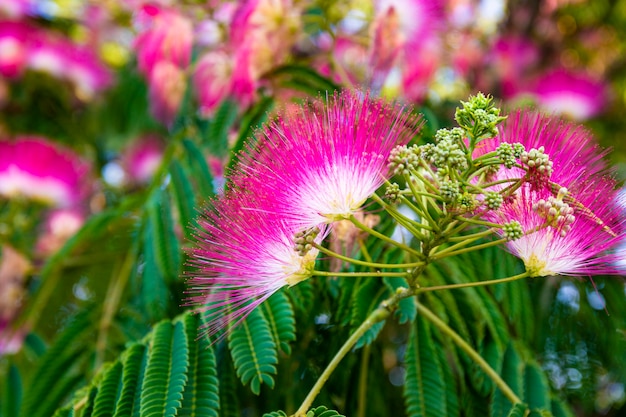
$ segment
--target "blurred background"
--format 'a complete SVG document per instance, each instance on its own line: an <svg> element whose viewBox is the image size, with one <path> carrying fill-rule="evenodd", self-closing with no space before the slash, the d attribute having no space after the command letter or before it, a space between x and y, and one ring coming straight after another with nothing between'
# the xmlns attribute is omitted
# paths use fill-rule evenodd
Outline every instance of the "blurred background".
<svg viewBox="0 0 626 417"><path fill-rule="evenodd" d="M90 346L89 364L76 373L85 379L106 361L117 356L128 340L140 340L158 320L183 312L185 253L197 208L222 189L233 152L276 110L336 88L358 88L414 106L427 120L425 140L437 129L449 125L458 102L479 91L493 95L504 111L530 105L580 124L594 133L621 187L626 179L626 0L511 0L353 0L159 1L125 0L0 0L0 378L8 399L17 368L27 381L38 356L80 310L93 305L98 311L95 345ZM530 342L553 390L568 400L577 416L623 415L626 399L626 290L623 277L599 277L593 282L552 278L532 289L530 303L536 312L534 336ZM386 371L391 385L402 384L401 369L392 363ZM12 415L5 400L2 416Z"/></svg>

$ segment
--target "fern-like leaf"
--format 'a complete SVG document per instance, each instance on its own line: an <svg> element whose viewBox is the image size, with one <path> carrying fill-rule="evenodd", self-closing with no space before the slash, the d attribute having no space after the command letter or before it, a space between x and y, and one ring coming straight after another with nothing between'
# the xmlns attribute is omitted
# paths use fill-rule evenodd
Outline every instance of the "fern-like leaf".
<svg viewBox="0 0 626 417"><path fill-rule="evenodd" d="M228 338L229 346L237 374L244 385L250 383L250 387L253 393L259 395L262 382L273 388L274 382L272 375L276 374L277 354L277 348L272 338L269 324L259 309L255 309L238 326L233 329Z"/></svg>
<svg viewBox="0 0 626 417"><path fill-rule="evenodd" d="M414 297L409 297L400 301L398 305L398 309L396 313L399 323L402 324L409 322L413 322L417 314L417 310ZM394 292L399 288L408 288L409 286L405 278L399 277L385 277L383 280L392 292Z"/></svg>
<svg viewBox="0 0 626 417"><path fill-rule="evenodd" d="M275 411L268 413L264 413L262 417L287 417L287 415L284 411L280 410L279 411Z"/></svg>
<svg viewBox="0 0 626 417"><path fill-rule="evenodd" d="M362 281L354 293L352 304L352 309L351 324L355 327L359 326L379 305L389 294L390 290L378 280L369 279ZM381 330L386 322L382 321L372 326L359 340L355 345L356 349L369 344L375 340Z"/></svg>
<svg viewBox="0 0 626 417"><path fill-rule="evenodd" d="M199 321L195 315L187 314L182 318L187 336L189 351L189 367L187 373L187 381L183 394L182 406L177 415L181 417L217 417L219 408L218 382L215 358L213 348L209 345L206 337L198 337Z"/></svg>
<svg viewBox="0 0 626 417"><path fill-rule="evenodd" d="M524 399L531 410L549 410L551 406L550 397L550 388L546 376L539 366L535 363L527 363L524 373L524 385L525 389L524 394Z"/></svg>
<svg viewBox="0 0 626 417"><path fill-rule="evenodd" d="M177 279L179 274L180 260L180 247L177 236L174 232L174 227L169 197L163 190L156 190L150 199L147 208L148 220L152 229L152 240L144 243L153 245L157 265L161 273L166 279L171 281Z"/></svg>
<svg viewBox="0 0 626 417"><path fill-rule="evenodd" d="M77 369L71 365L76 364L89 350L86 346L92 341L88 336L93 330L93 310L84 310L76 316L41 359L25 393L20 415L24 417L49 417L62 401L82 378L81 376L71 373Z"/></svg>
<svg viewBox="0 0 626 417"><path fill-rule="evenodd" d="M2 400L0 406L0 416L6 417L17 416L19 412L20 405L22 398L22 384L20 372L14 364L10 364L9 368L0 398Z"/></svg>
<svg viewBox="0 0 626 417"><path fill-rule="evenodd" d="M437 346L432 337L429 324L425 319L418 315L412 326L405 358L406 376L404 387L404 394L408 417L447 417L446 388L444 382L444 377L437 353L441 346Z"/></svg>
<svg viewBox="0 0 626 417"><path fill-rule="evenodd" d="M180 408L184 386L186 382L186 374L188 367L188 351L187 338L182 323L178 322L174 326L169 322L161 322L155 328L152 341L152 348L147 366L144 384L141 395L141 417L168 417L175 416L178 408Z"/></svg>
<svg viewBox="0 0 626 417"><path fill-rule="evenodd" d="M510 412L505 416L510 417L525 417L528 411L528 407L525 403L519 403L514 405Z"/></svg>
<svg viewBox="0 0 626 417"><path fill-rule="evenodd" d="M114 417L120 417L139 416L140 406L140 395L142 388L148 355L147 348L142 344L137 343L130 346L122 356L123 369L122 378L122 389L116 407Z"/></svg>
<svg viewBox="0 0 626 417"><path fill-rule="evenodd" d="M121 388L122 380L123 366L121 362L117 361L106 370L99 385L97 394L94 400L94 410L92 414L93 417L112 417L115 411L115 408Z"/></svg>
<svg viewBox="0 0 626 417"><path fill-rule="evenodd" d="M296 332L294 313L288 298L282 290L274 294L266 301L261 306L263 314L269 325L274 342L285 354L289 355L292 351L289 342L296 340L295 330Z"/></svg>
<svg viewBox="0 0 626 417"><path fill-rule="evenodd" d="M198 190L198 194L201 199L207 199L211 197L215 194L213 183L213 179L203 153L194 142L188 139L184 139L182 142L187 157L186 161L191 173L191 177L194 181L195 185ZM197 202L202 204L202 201Z"/></svg>
<svg viewBox="0 0 626 417"><path fill-rule="evenodd" d="M312 409L307 412L306 417L345 417L334 410L330 410L325 406L319 406L313 409Z"/></svg>
<svg viewBox="0 0 626 417"><path fill-rule="evenodd" d="M195 220L196 214L194 210L195 205L193 188L187 175L181 164L176 161L172 161L170 168L170 172L172 180L171 184L174 194L180 220L180 223L183 227L186 238L191 238L191 232L195 225Z"/></svg>
<svg viewBox="0 0 626 417"><path fill-rule="evenodd" d="M505 352L503 360L501 375L503 379L512 390L520 397L523 392L523 378L524 364L514 347L513 344L509 344ZM496 388L493 393L491 404L491 417L500 417L514 411L513 404L503 395L502 391Z"/></svg>

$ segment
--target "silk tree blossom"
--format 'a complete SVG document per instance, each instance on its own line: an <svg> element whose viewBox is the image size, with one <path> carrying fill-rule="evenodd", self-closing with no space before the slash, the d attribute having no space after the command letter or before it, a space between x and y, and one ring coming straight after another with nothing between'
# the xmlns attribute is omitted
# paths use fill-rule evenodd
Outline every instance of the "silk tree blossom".
<svg viewBox="0 0 626 417"><path fill-rule="evenodd" d="M90 186L89 177L90 166L72 151L43 138L37 137L20 137L15 140L0 139L0 196L7 198L23 198L35 200L57 207L68 207L79 203L87 194Z"/></svg>
<svg viewBox="0 0 626 417"><path fill-rule="evenodd" d="M624 241L625 220L619 208L614 180L609 176L603 158L604 152L599 150L590 133L582 127L534 112L517 112L501 127L499 136L493 140L485 141L484 147L480 152L496 150L501 143L521 143L527 151L542 147L552 163L552 173L550 178L537 182L535 177L527 175L525 170L515 166L511 168L501 167L493 180L526 178L521 187L496 210L487 213L487 219L503 224L516 221L528 235L507 242L507 247L512 253L522 259L531 276L565 275L580 276L600 274L618 274L622 272L615 266L617 245Z"/></svg>
<svg viewBox="0 0 626 417"><path fill-rule="evenodd" d="M231 181L242 188L264 193L270 197L274 204L266 208L280 217L295 223L303 230L347 218L359 210L363 204L384 182L390 173L386 162L393 147L407 143L418 133L421 118L412 114L399 105L392 104L353 92L343 92L288 112L284 112L260 133L242 156Z"/></svg>
<svg viewBox="0 0 626 417"><path fill-rule="evenodd" d="M190 252L191 263L197 269L188 282L189 304L197 305L199 310L204 312L206 323L204 330L209 337L239 323L255 308L282 287L295 285L311 276L319 250L309 247L299 253L296 249L296 236L301 230L298 225L270 212L273 202L271 197L242 190L231 190L225 197L214 201L214 206L200 218L196 235L197 245ZM328 232L323 229L320 233L310 236L319 244Z"/></svg>

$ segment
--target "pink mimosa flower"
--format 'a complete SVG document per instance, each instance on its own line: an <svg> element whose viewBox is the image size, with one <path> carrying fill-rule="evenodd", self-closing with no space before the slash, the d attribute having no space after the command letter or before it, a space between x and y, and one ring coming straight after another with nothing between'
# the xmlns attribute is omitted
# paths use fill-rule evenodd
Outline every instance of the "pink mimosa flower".
<svg viewBox="0 0 626 417"><path fill-rule="evenodd" d="M159 61L152 70L149 80L149 89L150 109L155 118L160 121L169 126L173 121L179 109L183 99L187 83L184 71L169 61Z"/></svg>
<svg viewBox="0 0 626 417"><path fill-rule="evenodd" d="M39 237L36 244L36 250L38 254L45 257L51 255L60 249L70 237L72 237L81 228L85 221L85 215L81 210L75 209L57 209L48 213L45 223L43 232Z"/></svg>
<svg viewBox="0 0 626 417"><path fill-rule="evenodd" d="M223 100L228 97L232 88L232 80L233 64L232 59L227 53L220 51L211 51L202 56L196 65L193 78L194 89L198 97L200 108L200 112L205 116L210 116Z"/></svg>
<svg viewBox="0 0 626 417"><path fill-rule="evenodd" d="M523 260L531 276L564 275L580 276L600 274L617 274L621 272L615 267L617 245L624 240L625 220L620 212L615 189L616 182L609 176L602 156L590 133L579 126L533 112L518 112L505 122L498 137L485 143L483 151L493 151L502 143L521 143L527 151L542 148L553 164L551 177L543 183L526 182L497 210L488 212L487 217L499 223L518 222L524 232L533 232L507 243L507 249ZM496 175L496 179L510 179L524 177L526 171L516 167L508 168L502 167Z"/></svg>
<svg viewBox="0 0 626 417"><path fill-rule="evenodd" d="M342 92L330 97L326 100L318 99L306 107L300 107L296 112L284 113L275 121L268 125L241 157L239 165L235 168L233 182L242 188L265 193L274 201L267 209L305 229L347 218L361 208L362 204L382 185L389 174L387 160L392 148L408 143L418 132L420 125L420 118L404 111L402 107L353 92Z"/></svg>
<svg viewBox="0 0 626 417"><path fill-rule="evenodd" d="M191 263L196 267L196 271L188 282L189 303L197 306L204 312L207 324L203 328L209 337L239 323L255 308L283 286L292 286L310 277L319 251L313 248L301 254L296 249L296 234L300 231L297 226L271 213L272 199L255 193L237 190L229 193L224 197L214 201L214 207L200 218L197 233L197 247L191 250ZM322 232L314 238L319 244L326 233Z"/></svg>
<svg viewBox="0 0 626 417"><path fill-rule="evenodd" d="M606 88L602 81L595 80L588 75L581 73L576 73L561 69L557 69L539 77L536 81L535 86L528 91L537 97L539 107L546 111L566 116L579 121L588 119L600 113L607 103Z"/></svg>
<svg viewBox="0 0 626 417"><path fill-rule="evenodd" d="M35 200L59 207L65 207L73 205L81 201L89 190L90 185L89 176L90 166L84 162L73 152L43 138L33 137L21 137L13 141L0 140L0 194L6 198L21 197Z"/></svg>
<svg viewBox="0 0 626 417"><path fill-rule="evenodd" d="M122 152L121 163L128 175L129 180L133 183L142 184L148 183L161 163L164 150L164 143L157 136L147 135L136 139Z"/></svg>
<svg viewBox="0 0 626 417"><path fill-rule="evenodd" d="M166 61L180 68L185 68L190 64L193 39L193 27L190 20L173 10L164 9L151 5L143 6L140 15L141 25L143 30L135 40L135 47L137 51L138 68L145 76L149 76L157 64L162 61Z"/></svg>
<svg viewBox="0 0 626 417"><path fill-rule="evenodd" d="M28 53L27 41L30 30L30 26L20 22L4 21L0 21L0 75L11 78L21 75L26 65L26 60Z"/></svg>

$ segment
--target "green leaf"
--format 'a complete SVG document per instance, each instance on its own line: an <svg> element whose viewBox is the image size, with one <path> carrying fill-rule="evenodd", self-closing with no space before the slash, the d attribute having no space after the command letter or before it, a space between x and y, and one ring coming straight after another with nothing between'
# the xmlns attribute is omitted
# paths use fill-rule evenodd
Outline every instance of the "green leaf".
<svg viewBox="0 0 626 417"><path fill-rule="evenodd" d="M148 355L147 348L142 344L137 343L131 345L122 356L123 369L122 378L122 389L116 407L114 417L118 417L139 416L140 406L140 397L143 385L145 371L147 364Z"/></svg>
<svg viewBox="0 0 626 417"><path fill-rule="evenodd" d="M92 415L94 417L112 417L115 411L115 407L117 402L122 383L122 377L123 367L121 362L117 361L106 370L99 385L97 394L94 400L94 409Z"/></svg>
<svg viewBox="0 0 626 417"><path fill-rule="evenodd" d="M213 183L213 178L206 161L204 154L193 141L184 138L182 142L186 157L186 164L189 168L191 173L191 178L194 182L198 191L196 199L199 197L198 205L201 205L205 201L215 195Z"/></svg>
<svg viewBox="0 0 626 417"><path fill-rule="evenodd" d="M195 221L196 213L194 209L195 204L193 188L181 164L175 160L170 164L171 183L179 215L181 225L187 238L191 237L193 229L196 225Z"/></svg>
<svg viewBox="0 0 626 417"><path fill-rule="evenodd" d="M553 398L551 402L551 410L554 417L575 417L575 414L573 412L565 402L557 398Z"/></svg>
<svg viewBox="0 0 626 417"><path fill-rule="evenodd" d="M291 352L290 342L296 340L295 327L295 320L293 310L288 298L285 294L283 290L281 290L272 295L268 300L261 304L263 314L269 325L274 342L288 356Z"/></svg>
<svg viewBox="0 0 626 417"><path fill-rule="evenodd" d="M237 374L244 385L250 383L250 387L253 393L259 395L262 382L273 388L274 382L272 375L276 374L277 354L277 349L272 337L269 324L259 309L254 309L244 320L233 329L228 338L229 346Z"/></svg>
<svg viewBox="0 0 626 417"><path fill-rule="evenodd" d="M359 286L356 288L352 302L352 306L351 323L354 328L358 327L362 322L366 320L370 313L376 309L379 305L389 294L389 289L377 279L366 279L361 281ZM374 341L384 326L385 320L373 325L368 331L367 330L355 345L355 350Z"/></svg>
<svg viewBox="0 0 626 417"><path fill-rule="evenodd" d="M92 341L94 317L93 310L87 309L77 314L39 361L38 365L27 386L20 413L21 417L46 417L52 414L62 401L82 378L77 372L77 364L89 354Z"/></svg>
<svg viewBox="0 0 626 417"><path fill-rule="evenodd" d="M524 375L523 373L525 364L524 363L511 342L505 352L503 359L501 375L504 381L511 389L514 393L521 397L523 392ZM490 413L491 417L497 417L505 415L514 411L512 403L504 395L501 390L496 387L493 393L491 404Z"/></svg>
<svg viewBox="0 0 626 417"><path fill-rule="evenodd" d="M168 417L175 416L181 405L182 396L186 380L186 374L188 367L188 347L186 334L182 323L178 322L173 326L167 320L156 325L152 340L152 347L148 361L141 396L141 417L154 417L158 416Z"/></svg>
<svg viewBox="0 0 626 417"><path fill-rule="evenodd" d="M302 65L285 65L275 70L267 76L277 79L281 85L287 87L302 91L310 95L314 96L327 91L332 92L341 88L331 80L322 76L310 67Z"/></svg>
<svg viewBox="0 0 626 417"><path fill-rule="evenodd" d="M217 417L219 409L219 397L218 390L219 384L217 376L216 362L213 349L209 344L207 338L203 336L198 336L199 321L196 315L186 314L182 318L187 336L189 351L189 367L187 373L187 381L183 394L182 406L178 412L177 416L184 417L200 416L205 417Z"/></svg>
<svg viewBox="0 0 626 417"><path fill-rule="evenodd" d="M398 309L396 313L399 319L399 323L403 324L407 322L413 322L417 314L417 309L414 297L409 297L400 301L398 305ZM409 286L405 278L401 277L384 277L383 280L392 292L394 292L399 288L408 288Z"/></svg>
<svg viewBox="0 0 626 417"><path fill-rule="evenodd" d="M524 385L525 389L524 394L524 399L531 410L547 410L551 408L550 395L550 388L546 376L540 367L535 363L528 363L525 368L524 375Z"/></svg>
<svg viewBox="0 0 626 417"><path fill-rule="evenodd" d="M240 399L237 393L238 382L232 362L229 358L223 357L218 359L217 364L218 362L219 385L220 417L240 417L242 413L240 409ZM225 343L221 343L216 346L222 347L221 352L223 354L227 353Z"/></svg>
<svg viewBox="0 0 626 417"><path fill-rule="evenodd" d="M219 157L224 157L228 152L228 134L236 119L239 110L239 106L235 101L229 100L225 100L216 111L209 125L209 128L204 141L211 153Z"/></svg>
<svg viewBox="0 0 626 417"><path fill-rule="evenodd" d="M312 409L307 412L306 417L345 417L334 410L330 410L325 406L319 406L313 409Z"/></svg>
<svg viewBox="0 0 626 417"><path fill-rule="evenodd" d="M157 321L165 315L167 308L169 294L167 284L161 270L157 264L157 255L155 252L154 237L154 231L151 223L144 225L144 231L143 238L144 242L143 249L143 265L140 291L140 298L143 309L153 321Z"/></svg>
<svg viewBox="0 0 626 417"><path fill-rule="evenodd" d="M447 417L447 411L446 390L442 368L438 359L437 350L443 348L436 344L432 337L429 323L418 314L412 326L405 356L406 378L404 386L404 395L408 417Z"/></svg>
<svg viewBox="0 0 626 417"><path fill-rule="evenodd" d="M526 414L528 410L528 406L526 404L522 403L517 403L519 404L515 404L511 410L507 415L507 417L525 417Z"/></svg>
<svg viewBox="0 0 626 417"><path fill-rule="evenodd" d="M22 399L22 382L20 373L17 367L11 363L3 385L4 385L2 395L1 397L2 401L0 405L0 415L5 417L18 416L20 406Z"/></svg>
<svg viewBox="0 0 626 417"><path fill-rule="evenodd" d="M281 410L277 411L275 411L268 413L264 413L262 417L288 417L286 413Z"/></svg>
<svg viewBox="0 0 626 417"><path fill-rule="evenodd" d="M144 243L153 245L157 265L164 278L169 281L174 281L178 279L180 267L180 247L178 239L174 231L174 227L169 199L167 194L162 190L156 190L153 194L148 202L147 207L148 221L152 229L151 240Z"/></svg>

